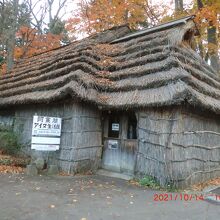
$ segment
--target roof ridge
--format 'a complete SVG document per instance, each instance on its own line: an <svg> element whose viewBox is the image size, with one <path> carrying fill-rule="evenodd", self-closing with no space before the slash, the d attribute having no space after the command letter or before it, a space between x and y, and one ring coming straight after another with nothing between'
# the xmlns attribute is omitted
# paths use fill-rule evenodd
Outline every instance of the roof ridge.
<svg viewBox="0 0 220 220"><path fill-rule="evenodd" d="M150 28L145 28L134 33L117 39L111 42L112 44L121 42L132 39L138 37L142 36L143 35L150 34L155 32L160 31L171 28L172 27L177 26L181 24L185 24L188 20L192 20L195 16L196 15L189 15L191 16L187 16L180 19L178 19L168 22L157 25Z"/></svg>

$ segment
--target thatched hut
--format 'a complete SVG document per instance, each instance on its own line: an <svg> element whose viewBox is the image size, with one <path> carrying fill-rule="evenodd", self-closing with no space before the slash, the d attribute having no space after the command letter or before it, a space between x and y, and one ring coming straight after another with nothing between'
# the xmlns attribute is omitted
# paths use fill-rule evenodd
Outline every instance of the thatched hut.
<svg viewBox="0 0 220 220"><path fill-rule="evenodd" d="M11 73L0 78L0 122L13 127L14 131L20 134L20 140L26 147L26 152L33 153L30 149L33 114L62 117L63 124L60 150L52 153L44 152L42 156L47 157L48 163L57 163L60 169L66 172L75 173L84 170L96 170L100 167L119 172L124 172L136 175L151 175L157 178L162 185L172 182L179 186L184 186L220 175L220 79L210 66L206 64L192 48L194 35L196 31L192 16L133 33L127 26L117 27L99 34L57 49L20 61Z"/></svg>

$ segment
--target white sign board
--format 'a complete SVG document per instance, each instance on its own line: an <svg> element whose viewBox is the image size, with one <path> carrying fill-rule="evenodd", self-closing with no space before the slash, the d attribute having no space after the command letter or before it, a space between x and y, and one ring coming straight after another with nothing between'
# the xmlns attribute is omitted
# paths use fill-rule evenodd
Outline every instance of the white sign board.
<svg viewBox="0 0 220 220"><path fill-rule="evenodd" d="M61 134L61 118L54 117L40 116L34 116L33 118L33 122L32 135L41 136L60 136Z"/></svg>
<svg viewBox="0 0 220 220"><path fill-rule="evenodd" d="M48 143L46 144L50 144L54 145L52 144L59 145L60 143L60 138L48 137L38 137L32 136L32 144L43 144Z"/></svg>
<svg viewBox="0 0 220 220"><path fill-rule="evenodd" d="M41 151L54 151L59 150L60 141L61 129L61 123L62 119L57 117L39 116L33 116L32 138L32 142L31 149Z"/></svg>
<svg viewBox="0 0 220 220"><path fill-rule="evenodd" d="M119 123L112 123L112 131L119 131Z"/></svg>
<svg viewBox="0 0 220 220"><path fill-rule="evenodd" d="M118 141L116 140L108 140L108 149L118 149Z"/></svg>
<svg viewBox="0 0 220 220"><path fill-rule="evenodd" d="M32 148L32 150L45 151L54 151L59 150L59 145L50 145L36 144L32 144L31 150Z"/></svg>

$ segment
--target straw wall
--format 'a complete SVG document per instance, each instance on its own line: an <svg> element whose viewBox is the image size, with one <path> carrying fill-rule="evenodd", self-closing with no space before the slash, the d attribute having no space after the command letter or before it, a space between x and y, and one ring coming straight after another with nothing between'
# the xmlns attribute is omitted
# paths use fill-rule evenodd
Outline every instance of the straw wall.
<svg viewBox="0 0 220 220"><path fill-rule="evenodd" d="M13 128L14 118L14 112L1 110L0 113L0 130L3 129L3 130L6 129L11 129Z"/></svg>
<svg viewBox="0 0 220 220"><path fill-rule="evenodd" d="M43 105L35 105L17 108L15 115L14 130L21 135L21 141L25 147L26 145L25 151L34 157L43 156L47 160L49 164L58 164L61 170L70 173L75 173L92 169L96 169L100 161L101 151L101 125L99 113L95 108L84 104L67 102L63 104ZM60 151L55 152L45 152L31 151L30 147L31 141L32 124L33 116L34 114L46 116L62 117L62 130Z"/></svg>
<svg viewBox="0 0 220 220"><path fill-rule="evenodd" d="M178 111L176 116L177 120L173 127L172 136L172 146L167 153L170 166L170 177L174 182L174 183L180 187L184 187L190 185L220 176L220 118L206 113L198 115L194 113L188 112L182 109Z"/></svg>
<svg viewBox="0 0 220 220"><path fill-rule="evenodd" d="M167 148L170 143L170 133L172 133L172 129L173 117L172 113L168 111L146 111L148 110L138 113L138 138L139 146L137 154L137 158L136 171L139 176L139 174L143 175L145 174L154 176L159 180L162 185L166 184L168 177L167 178L166 160L167 162L166 154Z"/></svg>
<svg viewBox="0 0 220 220"><path fill-rule="evenodd" d="M138 117L138 122L139 148L137 156L137 161L136 172L140 174L146 174L154 176L159 180L162 185L171 183L179 187L183 187L216 177L220 177L220 120L217 116L213 118L209 116L191 112L179 108L166 110L148 111L139 112Z"/></svg>

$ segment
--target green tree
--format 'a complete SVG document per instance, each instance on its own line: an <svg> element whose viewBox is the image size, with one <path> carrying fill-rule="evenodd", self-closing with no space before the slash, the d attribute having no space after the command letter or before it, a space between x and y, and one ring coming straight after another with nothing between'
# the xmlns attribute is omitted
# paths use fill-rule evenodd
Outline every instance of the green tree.
<svg viewBox="0 0 220 220"><path fill-rule="evenodd" d="M64 14L62 10L65 6L67 0L40 0L36 1L32 0L4 0L0 2L0 71L5 73L10 71L12 69L14 61L24 57L29 56L49 50L69 42L68 35L65 26L65 21L61 20Z"/></svg>
<svg viewBox="0 0 220 220"><path fill-rule="evenodd" d="M19 0L3 0L0 4L0 48L1 64L6 63L7 71L10 71L13 66L14 54L14 50L16 43L16 33L19 28L23 25L30 25L30 17L29 12L25 4L23 3L19 3Z"/></svg>

